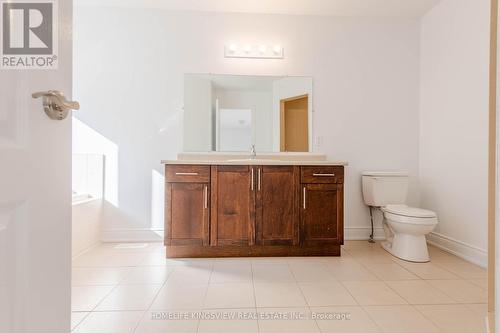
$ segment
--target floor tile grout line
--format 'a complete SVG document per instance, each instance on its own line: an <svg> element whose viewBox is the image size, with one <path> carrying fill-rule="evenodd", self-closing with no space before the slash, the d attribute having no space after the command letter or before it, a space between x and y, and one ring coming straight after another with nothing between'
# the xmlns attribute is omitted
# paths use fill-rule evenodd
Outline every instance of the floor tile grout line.
<svg viewBox="0 0 500 333"><path fill-rule="evenodd" d="M312 314L312 310L310 305L300 285L298 281L296 283L299 290L302 296L306 303L307 307L308 310L310 315ZM318 332L322 332L322 331L317 321L317 320L310 319L314 321L316 328L317 326ZM292 274L295 276L293 272L292 270ZM291 268L290 269L291 271Z"/></svg>
<svg viewBox="0 0 500 333"><path fill-rule="evenodd" d="M442 265L443 262L440 263L439 261L433 263L438 266L440 268L448 272L453 275L458 277L458 279L467 279L462 276L458 274L446 267ZM478 266L473 264L466 262L469 264L473 265L474 266Z"/></svg>
<svg viewBox="0 0 500 333"><path fill-rule="evenodd" d="M254 271L254 264L251 260L250 263L252 278L253 294L254 298L254 307L256 315L257 327L257 333L260 333L260 327L258 317L259 315L257 311L257 300L255 288Z"/></svg>
<svg viewBox="0 0 500 333"><path fill-rule="evenodd" d="M134 333L136 329L140 323L144 315L147 311L148 310L131 310L133 311L127 310L112 310L100 311L96 310L98 305L106 298L110 295L112 291L113 291L119 286L124 286L123 282L126 278L124 276L115 286L110 292L110 293L105 296L96 306L90 313L89 311L87 315L84 319L88 317L89 315L93 313L112 312L142 312L141 316L135 326L133 331ZM131 267L135 268L136 267L140 267L136 265L137 266L123 266L123 267L127 267L131 268L127 271L129 272L132 268L129 267ZM77 325L78 327L83 321L83 320ZM105 268L113 268L111 267L105 266L107 267L102 267ZM118 266L118 267L122 267L122 266Z"/></svg>
<svg viewBox="0 0 500 333"><path fill-rule="evenodd" d="M353 257L353 260L358 264L364 269L365 269L376 278L376 281L381 281L381 279L367 268L365 264L360 260Z"/></svg>
<svg viewBox="0 0 500 333"><path fill-rule="evenodd" d="M386 282L393 282L406 281L404 280L398 280L394 281L383 281L387 286L402 298L410 305L433 305L437 303L430 303L432 304L425 303L419 304L411 303L409 299L408 299L389 284ZM431 288L429 289L434 289L442 293L446 296L450 298L454 303L442 303L445 304L456 304L456 302L452 297L435 287L430 284L425 280L421 280ZM421 281L419 280L410 280L413 281Z"/></svg>
<svg viewBox="0 0 500 333"><path fill-rule="evenodd" d="M173 271L170 271L167 276L167 277L155 295L149 305L146 309L145 311L150 311L152 306L156 300L158 296L167 283L168 281L168 280L175 269L174 267Z"/></svg>
<svg viewBox="0 0 500 333"><path fill-rule="evenodd" d="M94 312L101 303L119 286L117 285L115 285L104 297L102 297L90 311L90 312Z"/></svg>
<svg viewBox="0 0 500 333"><path fill-rule="evenodd" d="M299 290L302 296L304 301L305 301L306 307L309 311L310 312L311 310L308 303L306 298L301 289L293 271L288 260L286 260L286 266L287 264L289 270L294 278L294 283L295 285ZM283 308L288 309L293 307L260 307L263 308ZM315 320L315 324L318 329L319 332L321 332L321 330L319 327L319 326ZM258 329L260 333L260 320L259 319L257 323L258 325ZM298 307L299 306L295 307L298 308L304 309L304 306Z"/></svg>
<svg viewBox="0 0 500 333"><path fill-rule="evenodd" d="M82 312L86 312L86 314L79 322L76 326L71 328L70 332L72 332L76 331L77 327L81 325L87 318L92 312L86 311L80 311Z"/></svg>
<svg viewBox="0 0 500 333"><path fill-rule="evenodd" d="M171 273L171 272L167 275L167 279L166 279L158 290L153 299L149 305L145 310L111 310L99 311L97 309L100 304L109 296L111 295L111 293L121 286L129 286L126 284L122 284L122 283L125 279L125 277L122 278L121 281L112 288L109 293L106 294L96 305L89 313L85 318L85 319L93 313L108 312L118 312L137 311L137 312L141 311L144 313L143 314L136 325L133 331L134 333L137 328L145 314L149 309L156 298L162 287L163 287ZM157 285L155 284L132 284L135 285ZM141 267L138 265L134 265L136 266L124 266L127 267L134 267L132 268ZM127 271L130 273L131 268ZM80 324L84 321L82 320L83 321L78 324Z"/></svg>
<svg viewBox="0 0 500 333"><path fill-rule="evenodd" d="M254 273L254 269L253 264L254 263L250 262L251 274L252 286L253 290L254 308L257 308L257 301L255 289Z"/></svg>
<svg viewBox="0 0 500 333"><path fill-rule="evenodd" d="M354 300L358 306L362 306L361 305L356 298L349 289L343 282L344 281L339 281L339 282L343 287L349 294Z"/></svg>
<svg viewBox="0 0 500 333"><path fill-rule="evenodd" d="M208 293L208 291L212 277L215 267L215 260L213 261L211 261L210 268L210 273L203 298L200 311L205 311L205 305ZM197 320L196 329L196 333L198 333L201 321L200 319Z"/></svg>
<svg viewBox="0 0 500 333"><path fill-rule="evenodd" d="M442 331L440 327L437 322L436 322L431 318L429 316L425 315L425 313L420 310L417 306L412 306L413 308L425 318L431 322L439 331Z"/></svg>
<svg viewBox="0 0 500 333"><path fill-rule="evenodd" d="M168 282L169 279L172 274L177 268L177 266L175 265L171 265L173 270L170 272L169 273L166 279L162 285L159 289L155 296L151 302L148 308L144 311L144 315L143 316L136 326L133 332L135 332L148 311L151 311L151 308L161 291L165 286ZM198 330L199 321L198 321L196 330ZM211 269L212 271L213 267L211 264ZM167 266L169 265L164 265Z"/></svg>
<svg viewBox="0 0 500 333"><path fill-rule="evenodd" d="M388 264L394 264L398 266L398 267L402 269L409 274L416 277L413 279L398 279L401 280L418 280L423 279L416 274L408 270L408 269L397 262L395 261L392 262L394 263L386 263ZM371 273L375 275L383 281L387 281L378 276L375 272L372 271L368 265L365 265L365 268L369 270ZM384 265L385 263L380 263L378 264ZM392 280L387 280L390 281Z"/></svg>
<svg viewBox="0 0 500 333"><path fill-rule="evenodd" d="M455 279L445 279L448 280L456 280L461 278L461 277L448 269L447 268L440 265L439 262L433 261L432 262L432 257L431 260L427 262L423 263L419 263L410 261L404 261L404 263L425 264L430 263L437 266L439 268L452 275L456 277ZM409 269L405 267L397 260L393 261L395 262L402 267L407 270L409 270ZM422 280L427 280L425 279L416 273L409 271L415 275L419 276Z"/></svg>
<svg viewBox="0 0 500 333"><path fill-rule="evenodd" d="M96 310L99 305L118 287L118 285L114 285L106 295L102 297L90 311L88 311L88 313L86 317L76 326L78 326L84 322L92 313L97 312Z"/></svg>
<svg viewBox="0 0 500 333"><path fill-rule="evenodd" d="M436 263L429 262L427 263L414 263L417 264L432 264L436 266L437 268L441 269L447 273L451 274L454 277L452 278L446 278L442 280L457 280L461 279L460 277L452 272L451 272L436 264ZM413 274L418 276L423 280L437 280L434 278L430 279L422 277L422 276L418 274L411 271Z"/></svg>
<svg viewBox="0 0 500 333"><path fill-rule="evenodd" d="M140 325L142 321L145 317L147 312L148 312L148 310L144 310L142 313L141 317L139 319L134 327L132 331L132 333L135 333L138 328Z"/></svg>
<svg viewBox="0 0 500 333"><path fill-rule="evenodd" d="M453 296L449 293L437 287L434 287L431 283L431 286L438 290L456 302L456 304L470 304L466 301L463 301ZM478 288L484 291L485 290L463 279L455 279L451 280L445 279L430 279L425 281L462 281L470 285Z"/></svg>
<svg viewBox="0 0 500 333"><path fill-rule="evenodd" d="M95 249L103 245L101 244L103 243L95 243L95 244L84 250L78 254L74 256L73 255L71 259L72 263L76 260L80 257L81 257L86 254L89 253Z"/></svg>
<svg viewBox="0 0 500 333"><path fill-rule="evenodd" d="M378 329L379 327L380 332L384 332L383 327L380 326L370 314L366 309L367 306L364 306L360 305L361 310L362 310L371 321Z"/></svg>
<svg viewBox="0 0 500 333"><path fill-rule="evenodd" d="M310 307L306 297L302 290L302 289L299 284L299 282L298 282L294 272L291 267L289 262L287 260L287 264L291 273L295 280L295 284L303 298L304 301L308 309L310 310ZM318 328L319 330L319 327Z"/></svg>
<svg viewBox="0 0 500 333"><path fill-rule="evenodd" d="M354 299L358 304L360 306L392 306L405 305L409 305L409 302L403 297L401 295L390 288L385 281L342 281L342 283L346 289L350 292L348 287L343 283L348 282L364 282L362 283L371 282L376 282L380 283L381 282L385 284L390 290L396 293L396 295L406 302L407 303L396 303L376 304L362 304L351 294Z"/></svg>

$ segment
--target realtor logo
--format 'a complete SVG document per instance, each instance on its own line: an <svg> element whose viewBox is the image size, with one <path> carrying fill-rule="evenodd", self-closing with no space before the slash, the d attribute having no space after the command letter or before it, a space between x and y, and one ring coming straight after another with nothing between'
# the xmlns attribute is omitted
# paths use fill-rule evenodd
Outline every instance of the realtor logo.
<svg viewBox="0 0 500 333"><path fill-rule="evenodd" d="M36 0L29 2L6 0L0 0L1 8L1 31L0 68L5 69L57 69L57 13L55 0L50 0L35 2Z"/></svg>

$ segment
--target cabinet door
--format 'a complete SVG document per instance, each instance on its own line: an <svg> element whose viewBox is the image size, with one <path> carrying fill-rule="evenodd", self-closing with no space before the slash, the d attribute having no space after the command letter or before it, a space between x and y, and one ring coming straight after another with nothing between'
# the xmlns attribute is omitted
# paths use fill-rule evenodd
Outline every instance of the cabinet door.
<svg viewBox="0 0 500 333"><path fill-rule="evenodd" d="M167 183L166 188L166 223L165 228L166 234L165 241L165 245L209 245L209 183Z"/></svg>
<svg viewBox="0 0 500 333"><path fill-rule="evenodd" d="M232 245L253 245L255 242L255 231L254 227L255 215L255 168L248 166L212 166L211 177L211 185L212 189L211 194L212 203L211 210L211 246Z"/></svg>
<svg viewBox="0 0 500 333"><path fill-rule="evenodd" d="M257 169L257 175L256 179L257 183L256 190L257 197L256 204L256 240L258 245L297 245L299 242L299 211L300 189L300 167L288 166L262 166Z"/></svg>
<svg viewBox="0 0 500 333"><path fill-rule="evenodd" d="M343 184L302 184L302 199L301 240L304 245L339 244L343 244Z"/></svg>

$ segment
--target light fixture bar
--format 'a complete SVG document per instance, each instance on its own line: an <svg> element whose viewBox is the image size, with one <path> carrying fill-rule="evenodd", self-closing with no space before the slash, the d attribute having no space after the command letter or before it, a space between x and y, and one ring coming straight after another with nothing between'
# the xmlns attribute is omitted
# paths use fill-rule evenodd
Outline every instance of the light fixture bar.
<svg viewBox="0 0 500 333"><path fill-rule="evenodd" d="M284 59L284 50L282 46L278 44L268 45L270 44L243 44L229 43L224 46L224 56L227 58L248 58L271 59Z"/></svg>

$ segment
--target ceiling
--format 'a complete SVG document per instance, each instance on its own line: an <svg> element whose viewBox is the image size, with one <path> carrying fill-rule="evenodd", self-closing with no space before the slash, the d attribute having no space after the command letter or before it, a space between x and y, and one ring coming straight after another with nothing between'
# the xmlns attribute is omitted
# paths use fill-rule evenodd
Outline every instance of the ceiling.
<svg viewBox="0 0 500 333"><path fill-rule="evenodd" d="M187 11L229 12L248 13L256 13L302 15L342 16L381 17L395 17L414 18L421 17L441 0L250 0L132 0L75 0L76 6L102 6L159 8L168 10Z"/></svg>

